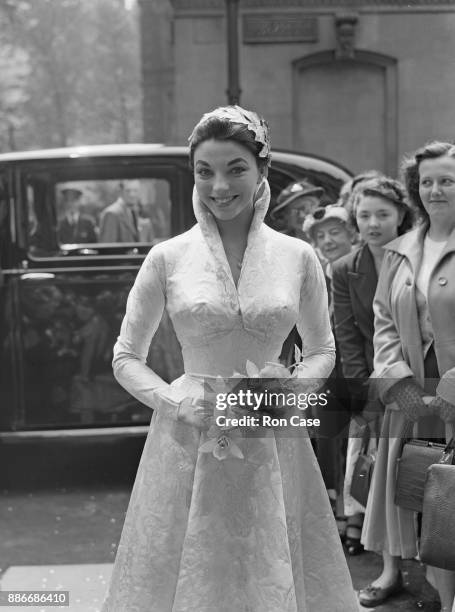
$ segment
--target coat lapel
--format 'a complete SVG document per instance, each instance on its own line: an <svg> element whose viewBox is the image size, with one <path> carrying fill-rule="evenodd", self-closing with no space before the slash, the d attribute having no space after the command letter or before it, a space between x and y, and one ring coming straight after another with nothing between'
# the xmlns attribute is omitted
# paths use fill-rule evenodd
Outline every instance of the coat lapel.
<svg viewBox="0 0 455 612"><path fill-rule="evenodd" d="M348 272L349 282L359 301L363 307L370 311L377 285L377 275L372 254L365 244L360 250L358 254L357 260L354 265L354 270Z"/></svg>
<svg viewBox="0 0 455 612"><path fill-rule="evenodd" d="M387 249L395 251L405 256L409 261L414 277L417 275L419 268L423 251L423 245L425 236L428 229L428 222L425 222L415 229L403 235L386 245ZM455 228L450 235L446 244L435 265L435 269L443 258L448 254L455 251Z"/></svg>
<svg viewBox="0 0 455 612"><path fill-rule="evenodd" d="M415 229L397 238L385 246L386 249L394 251L406 257L411 267L414 278L415 278L418 272L423 252L423 243L424 237L429 226L425 223Z"/></svg>
<svg viewBox="0 0 455 612"><path fill-rule="evenodd" d="M134 236L137 234L136 229L133 222L132 216L126 205L122 205L122 215L121 220L123 223L128 229L130 233Z"/></svg>

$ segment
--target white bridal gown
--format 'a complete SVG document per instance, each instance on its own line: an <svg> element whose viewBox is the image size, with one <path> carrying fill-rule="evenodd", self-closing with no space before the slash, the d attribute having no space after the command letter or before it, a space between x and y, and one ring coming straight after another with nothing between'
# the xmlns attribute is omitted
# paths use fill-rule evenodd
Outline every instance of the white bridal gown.
<svg viewBox="0 0 455 612"><path fill-rule="evenodd" d="M243 459L232 454L220 461L210 452L197 452L208 436L174 418L178 401L187 396L200 396L202 375L230 377L234 371L244 373L247 359L261 368L268 361L277 361L283 342L295 323L302 337L304 360L298 371L301 377L326 378L334 363L334 346L328 316L325 280L315 253L305 242L277 233L263 224L271 193L265 180L258 195L238 286L234 283L213 216L194 194L194 207L198 224L185 233L152 248L143 265L128 299L127 311L114 352L114 371L119 381L131 394L155 410L131 497L104 612L349 612L359 609L328 498L310 442L305 430L294 428L292 435L265 428L255 437L234 437ZM166 307L172 320L183 351L185 374L169 386L144 364L149 344Z"/></svg>

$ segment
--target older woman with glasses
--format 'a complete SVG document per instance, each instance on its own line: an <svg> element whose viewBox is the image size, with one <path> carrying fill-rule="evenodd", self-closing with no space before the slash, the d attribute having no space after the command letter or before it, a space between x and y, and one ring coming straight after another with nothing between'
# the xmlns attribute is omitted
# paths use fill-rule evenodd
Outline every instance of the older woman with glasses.
<svg viewBox="0 0 455 612"><path fill-rule="evenodd" d="M342 500L346 445L341 433L347 430L350 418L349 393L342 374L339 348L338 346L335 367L327 383L330 399L326 407L318 407L314 410L315 416L321 420L321 424L316 441L316 453L336 517L340 537L345 538L346 526ZM337 260L351 251L355 236L355 232L346 209L337 205L318 208L305 218L303 229L325 261L324 269L329 300L329 307L333 325L332 280L332 268Z"/></svg>

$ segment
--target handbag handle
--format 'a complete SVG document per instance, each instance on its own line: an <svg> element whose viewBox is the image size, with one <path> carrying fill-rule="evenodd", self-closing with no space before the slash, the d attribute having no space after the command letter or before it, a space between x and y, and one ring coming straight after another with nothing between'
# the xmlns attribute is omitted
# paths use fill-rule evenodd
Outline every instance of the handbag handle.
<svg viewBox="0 0 455 612"><path fill-rule="evenodd" d="M402 436L401 436L403 445L405 441L409 440L413 437L414 421L408 420L406 420L403 429Z"/></svg>
<svg viewBox="0 0 455 612"><path fill-rule="evenodd" d="M365 426L362 437L361 454L367 454L367 451L371 436L371 431L368 422Z"/></svg>
<svg viewBox="0 0 455 612"><path fill-rule="evenodd" d="M444 450L441 458L439 462L441 464L447 464L452 465L454 461L455 455L455 436L449 440Z"/></svg>

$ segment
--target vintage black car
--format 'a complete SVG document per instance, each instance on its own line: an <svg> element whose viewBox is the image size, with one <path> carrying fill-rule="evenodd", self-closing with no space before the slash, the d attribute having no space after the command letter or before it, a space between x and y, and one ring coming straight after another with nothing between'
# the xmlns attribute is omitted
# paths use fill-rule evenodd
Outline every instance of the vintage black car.
<svg viewBox="0 0 455 612"><path fill-rule="evenodd" d="M0 155L0 429L0 441L34 436L51 438L68 435L104 436L113 431L119 435L144 433L151 416L150 411L127 394L114 380L111 368L112 348L118 333L128 293L143 258L152 245L184 231L195 223L191 202L193 183L185 147L140 144L80 147ZM313 156L275 150L269 177L272 194L271 210L279 193L294 180L306 178L316 185L324 187L327 201L335 201L342 183L350 178L349 173L336 164ZM182 371L180 348L168 318L164 318L150 348L148 362L166 381L177 377ZM118 236L109 231L107 220L121 189L135 189L139 204L132 220L134 233L130 239L127 230Z"/></svg>

